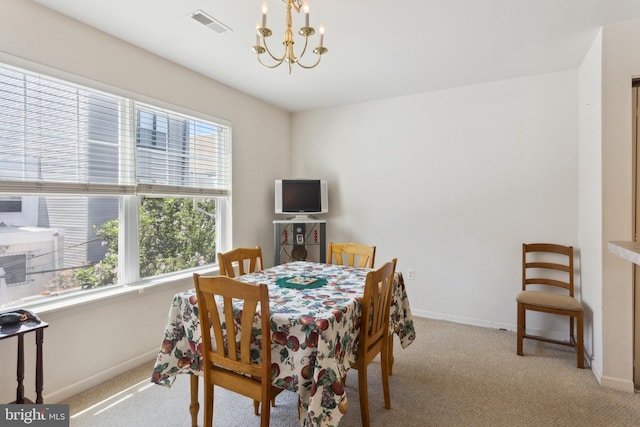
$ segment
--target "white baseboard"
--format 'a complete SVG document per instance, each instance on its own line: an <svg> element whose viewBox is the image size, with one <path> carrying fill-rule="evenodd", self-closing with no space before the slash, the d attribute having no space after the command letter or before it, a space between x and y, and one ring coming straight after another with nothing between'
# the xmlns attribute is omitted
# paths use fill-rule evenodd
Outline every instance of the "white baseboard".
<svg viewBox="0 0 640 427"><path fill-rule="evenodd" d="M516 324L496 322L461 316L426 311L416 310L412 310L412 314L416 316L432 319L450 321L456 323L464 324L481 327L506 330L516 332Z"/></svg>
<svg viewBox="0 0 640 427"><path fill-rule="evenodd" d="M59 403L64 403L65 400L73 396L96 386L147 362L151 362L156 359L158 353L158 349L153 349L130 360L101 371L96 374L58 390L44 396L44 401L54 404ZM149 379L152 373L150 369Z"/></svg>
<svg viewBox="0 0 640 427"><path fill-rule="evenodd" d="M626 392L635 392L634 385L633 381L625 380L618 378L611 377L605 376L600 376L601 380L600 382L602 386L613 389Z"/></svg>

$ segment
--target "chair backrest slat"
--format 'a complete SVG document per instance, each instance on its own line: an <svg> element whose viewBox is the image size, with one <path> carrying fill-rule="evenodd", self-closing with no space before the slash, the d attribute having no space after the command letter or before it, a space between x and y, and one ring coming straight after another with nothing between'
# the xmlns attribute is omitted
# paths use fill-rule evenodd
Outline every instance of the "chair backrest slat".
<svg viewBox="0 0 640 427"><path fill-rule="evenodd" d="M367 246L360 244L351 242L345 243L335 243L331 242L328 246L327 258L329 264L346 265L353 267L366 268L374 268L376 246Z"/></svg>
<svg viewBox="0 0 640 427"><path fill-rule="evenodd" d="M254 248L236 248L224 253L218 253L218 262L220 271L220 275L231 277L235 277L241 275L258 271L264 268L261 248L257 246Z"/></svg>
<svg viewBox="0 0 640 427"><path fill-rule="evenodd" d="M360 330L360 339L358 351L359 357L367 358L367 353L370 349L375 348L389 331L390 312L392 289L395 272L396 261L395 257L392 261L388 262L378 269L369 272L366 277L365 289L362 301L362 310Z"/></svg>
<svg viewBox="0 0 640 427"><path fill-rule="evenodd" d="M526 290L528 285L534 285L551 286L568 290L570 296L574 297L574 266L573 247L555 244L541 243L535 243L533 244L523 244L522 249L522 290Z"/></svg>

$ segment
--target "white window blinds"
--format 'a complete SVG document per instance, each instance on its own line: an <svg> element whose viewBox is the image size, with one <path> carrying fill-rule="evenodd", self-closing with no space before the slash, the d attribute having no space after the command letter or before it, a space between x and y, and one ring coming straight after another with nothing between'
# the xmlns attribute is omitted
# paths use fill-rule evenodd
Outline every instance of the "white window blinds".
<svg viewBox="0 0 640 427"><path fill-rule="evenodd" d="M228 195L230 186L230 157L229 130L227 126L195 120L186 116L152 107L136 102L135 107L137 125L136 130L136 155L137 189L140 194L189 195Z"/></svg>
<svg viewBox="0 0 640 427"><path fill-rule="evenodd" d="M226 196L230 190L230 128L226 125L205 121L102 92L4 66L0 68L0 193L40 194L44 193L102 195L135 194Z"/></svg>

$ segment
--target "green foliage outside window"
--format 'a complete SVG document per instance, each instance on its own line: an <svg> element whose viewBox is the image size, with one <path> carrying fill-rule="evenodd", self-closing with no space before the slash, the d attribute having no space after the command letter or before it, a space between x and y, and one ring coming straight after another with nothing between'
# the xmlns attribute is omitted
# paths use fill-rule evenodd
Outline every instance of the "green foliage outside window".
<svg viewBox="0 0 640 427"><path fill-rule="evenodd" d="M107 251L104 258L99 262L91 266L75 270L73 277L74 281L80 283L83 288L90 288L103 286L115 283L117 282L118 266L118 220L114 219L105 223L99 227L95 228L96 235L102 239L103 244L107 246Z"/></svg>
<svg viewBox="0 0 640 427"><path fill-rule="evenodd" d="M140 277L147 277L209 264L215 263L216 259L215 243L216 239L215 228L215 199L194 202L192 199L149 199L144 200L140 210Z"/></svg>
<svg viewBox="0 0 640 427"><path fill-rule="evenodd" d="M150 277L214 263L216 262L215 199L204 199L152 198L144 198L139 211L140 277ZM96 234L107 248L105 256L101 261L90 266L76 269L71 276L68 271L58 275L50 286L65 289L74 287L95 288L118 283L118 220L114 219L95 228Z"/></svg>

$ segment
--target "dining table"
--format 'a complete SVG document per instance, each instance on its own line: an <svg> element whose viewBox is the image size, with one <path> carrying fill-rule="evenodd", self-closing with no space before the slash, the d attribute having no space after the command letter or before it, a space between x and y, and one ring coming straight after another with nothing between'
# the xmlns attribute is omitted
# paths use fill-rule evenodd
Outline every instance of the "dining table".
<svg viewBox="0 0 640 427"><path fill-rule="evenodd" d="M294 261L236 277L238 281L268 284L271 318L272 385L298 393L300 426L337 426L348 408L348 400L342 380L356 357L361 311L361 305L367 273L372 269L302 261ZM195 288L176 294L172 300L158 355L153 370L151 382L170 387L179 374L191 374L191 395L190 410L193 426L197 426L198 400L198 376L203 375L202 343ZM401 272L395 272L388 334L396 334L403 349L415 341L415 331L407 293Z"/></svg>

